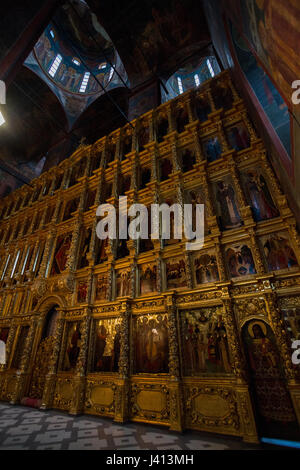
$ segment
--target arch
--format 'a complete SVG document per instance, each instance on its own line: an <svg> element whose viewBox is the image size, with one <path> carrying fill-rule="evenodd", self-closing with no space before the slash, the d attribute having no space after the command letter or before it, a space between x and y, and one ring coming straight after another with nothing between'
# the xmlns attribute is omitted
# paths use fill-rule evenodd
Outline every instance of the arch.
<svg viewBox="0 0 300 470"><path fill-rule="evenodd" d="M56 306L59 308L63 308L67 306L65 299L62 296L55 294L45 297L43 297L38 303L34 310L35 312L39 312L42 316L46 317L49 312L52 308Z"/></svg>

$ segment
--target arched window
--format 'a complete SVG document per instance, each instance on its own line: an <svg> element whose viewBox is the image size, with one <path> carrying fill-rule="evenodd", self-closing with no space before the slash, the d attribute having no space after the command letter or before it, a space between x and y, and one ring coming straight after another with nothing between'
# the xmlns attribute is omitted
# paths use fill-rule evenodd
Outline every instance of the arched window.
<svg viewBox="0 0 300 470"><path fill-rule="evenodd" d="M84 77L82 81L81 86L79 91L81 92L79 93L84 93L86 90L89 80L90 76L90 72L85 72Z"/></svg>
<svg viewBox="0 0 300 470"><path fill-rule="evenodd" d="M77 58L75 56L72 60L73 63L78 66L81 64L80 60Z"/></svg>
<svg viewBox="0 0 300 470"><path fill-rule="evenodd" d="M206 81L218 75L221 71L215 56L211 55L211 56L200 57L198 61L190 63L187 63L175 72L167 81L164 88L161 88L162 102L165 102L174 98L188 90L201 86Z"/></svg>
<svg viewBox="0 0 300 470"><path fill-rule="evenodd" d="M62 56L59 54L57 54L54 61L51 66L49 70L49 75L52 77L54 77L60 65L62 60Z"/></svg>

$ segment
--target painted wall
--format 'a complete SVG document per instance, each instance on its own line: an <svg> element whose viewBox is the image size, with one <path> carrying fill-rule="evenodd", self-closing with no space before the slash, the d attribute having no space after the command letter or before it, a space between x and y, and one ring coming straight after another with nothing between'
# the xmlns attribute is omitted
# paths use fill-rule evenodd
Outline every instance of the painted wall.
<svg viewBox="0 0 300 470"><path fill-rule="evenodd" d="M300 3L294 0L204 0L204 7L214 45L225 68L231 68L236 83L247 102L253 118L266 142L273 165L300 223L300 187L296 183L300 177L300 156L299 152L300 134L300 105L296 106L292 104L292 96L293 90L291 86L293 81L300 79ZM244 40L256 59L258 64L274 84L284 99L291 119L291 158L282 150L276 132L272 132L258 104L253 98L250 86L237 63L230 31L230 21Z"/></svg>

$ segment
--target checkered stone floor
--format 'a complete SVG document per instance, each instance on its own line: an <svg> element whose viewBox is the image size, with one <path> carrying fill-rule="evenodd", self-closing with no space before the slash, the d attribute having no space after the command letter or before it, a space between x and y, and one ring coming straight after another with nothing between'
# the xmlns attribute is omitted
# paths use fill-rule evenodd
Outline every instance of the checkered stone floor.
<svg viewBox="0 0 300 470"><path fill-rule="evenodd" d="M186 432L182 434L173 433L163 428L141 424L129 423L122 425L114 423L110 420L97 417L84 415L75 417L71 417L66 413L54 410L46 411L41 411L19 406L13 406L0 402L0 450L8 449L15 450L140 450L241 450L248 450L255 447L247 445L238 440L193 432Z"/></svg>

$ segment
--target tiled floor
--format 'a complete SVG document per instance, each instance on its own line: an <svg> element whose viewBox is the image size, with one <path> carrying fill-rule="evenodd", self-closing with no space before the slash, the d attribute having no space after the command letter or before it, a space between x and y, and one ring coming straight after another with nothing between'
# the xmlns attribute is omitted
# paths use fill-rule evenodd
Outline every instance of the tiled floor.
<svg viewBox="0 0 300 470"><path fill-rule="evenodd" d="M142 424L129 423L124 425L117 424L108 419L85 415L76 417L72 417L65 413L54 410L46 411L41 411L29 408L0 403L0 450L7 449L54 450L58 449L65 450L147 450L202 450L206 449L213 450L247 450L258 447L244 444L239 440L193 432L187 432L181 435L170 432L166 429Z"/></svg>

